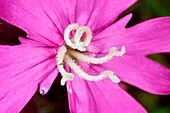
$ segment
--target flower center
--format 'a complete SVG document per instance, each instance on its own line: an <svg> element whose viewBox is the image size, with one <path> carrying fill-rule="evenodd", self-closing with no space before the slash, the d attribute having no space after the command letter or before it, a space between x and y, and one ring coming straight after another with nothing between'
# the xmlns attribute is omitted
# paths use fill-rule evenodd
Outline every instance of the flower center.
<svg viewBox="0 0 170 113"><path fill-rule="evenodd" d="M110 60L114 56L121 56L125 54L125 48L123 45L120 51L118 51L116 47L112 47L106 56L99 58L97 58L86 55L87 47L90 43L92 38L92 33L90 29L86 26L80 26L77 24L70 24L65 30L64 35L65 45L62 46L58 49L58 53L56 58L59 72L61 73L62 77L61 81L61 85L63 85L69 80L74 80L74 74L66 71L65 67L67 66L71 68L71 70L75 73L80 77L86 80L91 81L98 81L103 79L107 77L111 79L112 81L116 83L120 82L120 80L112 71L108 70L103 71L103 72L98 75L90 75L88 74L84 71L81 68L76 62L80 62L78 61L94 64L102 64Z"/></svg>

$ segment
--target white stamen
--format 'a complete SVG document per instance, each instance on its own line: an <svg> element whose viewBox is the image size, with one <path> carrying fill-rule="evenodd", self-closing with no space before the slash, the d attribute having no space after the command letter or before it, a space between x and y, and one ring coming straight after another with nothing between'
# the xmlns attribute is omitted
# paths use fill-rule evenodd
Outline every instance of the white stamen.
<svg viewBox="0 0 170 113"><path fill-rule="evenodd" d="M100 58L96 58L88 56L82 53L78 52L74 50L68 50L68 53L72 56L79 60L80 61L82 61L95 64L102 64L106 62L112 58L114 57L112 56L122 56L125 52L125 48L123 45L121 51L117 51L117 47L116 49L115 47L110 49L109 53L105 56Z"/></svg>
<svg viewBox="0 0 170 113"><path fill-rule="evenodd" d="M62 64L64 60L65 52L66 54L67 50L65 46L62 46L58 49L58 53L56 59L57 57L57 62L58 66L62 65Z"/></svg>
<svg viewBox="0 0 170 113"><path fill-rule="evenodd" d="M112 53L114 53L114 56L123 56L125 54L125 50L126 50L125 46L122 46L121 51L118 51L116 47L112 47L111 50L112 48Z"/></svg>
<svg viewBox="0 0 170 113"><path fill-rule="evenodd" d="M63 87L67 81L70 80L74 80L74 75L71 73L65 73L62 78L60 82L60 83Z"/></svg>
<svg viewBox="0 0 170 113"><path fill-rule="evenodd" d="M68 72L65 70L63 65L66 63L72 70L82 78L86 80L93 81L98 81L103 79L107 77L111 79L113 82L118 83L120 82L120 80L112 71L108 70L103 71L101 74L95 76L91 75L88 74L81 69L75 62L75 60L77 61L81 61L90 63L95 64L102 64L110 60L115 56L121 56L125 54L125 46L122 46L121 50L119 51L116 47L112 47L107 55L103 57L99 58L92 57L85 54L79 51L86 51L86 47L90 44L92 37L92 33L88 27L86 26L80 26L77 24L70 24L65 30L64 35L64 39L66 43L66 44L60 47L56 58L59 72L60 72L63 77L62 77L61 81L61 85L65 85L65 84L68 80L72 80L74 79L74 75L73 74ZM70 37L71 33L73 33L74 31L75 30L75 33L73 37ZM83 38L84 32L86 37ZM43 89L42 92L43 94ZM76 49L78 50L75 50Z"/></svg>
<svg viewBox="0 0 170 113"><path fill-rule="evenodd" d="M58 69L62 76L63 76L61 80L61 84L62 86L66 84L64 83L69 80L73 80L74 79L74 75L71 73L66 72L66 71L63 66L63 62L64 60L65 54L67 50L65 46L61 46L58 50L58 52L57 56L58 54L57 59Z"/></svg>
<svg viewBox="0 0 170 113"><path fill-rule="evenodd" d="M65 40L67 45L74 49L78 49L80 51L86 51L86 47L90 44L92 38L92 34L89 28L85 26L81 26L81 28L79 25L75 24L70 24L72 25L69 25L66 29L64 33L64 40ZM70 34L72 30L76 30L75 34L72 40L70 37ZM82 39L83 33L86 33L86 36L84 40Z"/></svg>
<svg viewBox="0 0 170 113"><path fill-rule="evenodd" d="M87 47L90 43L92 38L92 34L89 28L84 26L81 27L80 26L75 35L75 36L74 40L76 45L79 46ZM83 33L86 33L86 35L85 39L81 41L81 39L83 35Z"/></svg>
<svg viewBox="0 0 170 113"><path fill-rule="evenodd" d="M102 73L100 74L102 74L109 77L113 82L118 83L120 82L120 79L111 71L107 70Z"/></svg>
<svg viewBox="0 0 170 113"><path fill-rule="evenodd" d="M71 41L70 34L72 30L76 30L76 32L79 27L79 25L77 24L72 24L70 25L65 29L64 34L64 39L67 45L71 47L72 48L77 49L74 43Z"/></svg>
<svg viewBox="0 0 170 113"><path fill-rule="evenodd" d="M107 76L114 82L118 83L120 81L116 75L111 71L107 70L96 76L93 76L86 73L74 62L70 56L66 54L65 59L65 60L68 66L69 65L73 71L79 75L79 77L81 77L86 80L93 81L98 81L103 79L107 77Z"/></svg>

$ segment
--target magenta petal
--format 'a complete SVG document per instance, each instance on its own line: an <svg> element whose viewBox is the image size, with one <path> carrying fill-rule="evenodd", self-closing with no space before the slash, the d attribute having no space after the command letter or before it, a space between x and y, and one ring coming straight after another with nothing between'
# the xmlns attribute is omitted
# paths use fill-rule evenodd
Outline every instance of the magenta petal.
<svg viewBox="0 0 170 113"><path fill-rule="evenodd" d="M101 81L95 82L86 81L76 76L74 81L70 82L67 83L67 87L69 99L69 103L70 111L72 113L123 113L146 113L146 111L130 96L124 91L121 89L119 85L112 82L111 80L107 79Z"/></svg>
<svg viewBox="0 0 170 113"><path fill-rule="evenodd" d="M16 75L19 74L24 71L37 65L40 63L52 58L54 58L55 61L55 57L56 51L54 48L46 47L38 47L24 46L21 45L17 46L0 46L0 59L1 57L0 68L1 69L0 73L5 76L0 76L0 79L7 79L11 77L15 73ZM13 70L14 71L9 71L9 70ZM54 63L55 65L55 62ZM19 71L20 69L20 72Z"/></svg>
<svg viewBox="0 0 170 113"><path fill-rule="evenodd" d="M126 56L115 58L107 63L103 64L102 67L104 67L113 71L119 76L121 80L137 87L151 93L156 94L170 94L170 70L167 68L145 57L141 56L133 55L135 56L124 55ZM111 65L113 66L110 66Z"/></svg>
<svg viewBox="0 0 170 113"><path fill-rule="evenodd" d="M108 36L109 37L112 37L112 40L116 40L117 39L117 35L118 35L125 31L125 27L130 20L132 16L132 14L129 14L124 17L120 19L120 20L108 27L106 29L99 33L95 35L93 39L91 40L93 41L92 44L96 42L94 41L102 40L103 40L103 39L107 41Z"/></svg>
<svg viewBox="0 0 170 113"><path fill-rule="evenodd" d="M102 0L85 0L87 1L82 0L78 0L76 10L76 21L78 24L90 26L93 32L97 32L99 29L99 31L106 27L114 22L117 17L126 9L132 5L136 0Z"/></svg>
<svg viewBox="0 0 170 113"><path fill-rule="evenodd" d="M144 54L148 54L164 52L170 52L170 32L169 34L170 28L170 19L169 17L165 17L163 18L159 18L150 20L137 25L131 28L127 29L126 33L121 37L124 37L126 41L123 42L128 43L124 45L127 46L128 49L127 49L129 53Z"/></svg>
<svg viewBox="0 0 170 113"><path fill-rule="evenodd" d="M22 46L48 46L46 45L45 44L31 39L20 37L19 38L20 43L21 41Z"/></svg>
<svg viewBox="0 0 170 113"><path fill-rule="evenodd" d="M56 67L55 60L55 50L51 48L40 47L20 46L0 46L0 71L1 75L0 77L1 83L0 87L1 91L0 96L0 112L5 113L19 113L19 112L25 105L33 95L37 89L40 82L52 73L57 75L57 71L55 71Z"/></svg>
<svg viewBox="0 0 170 113"><path fill-rule="evenodd" d="M134 54L145 55L149 54L166 52L170 52L170 32L169 34L170 28L170 18L168 17L162 17L164 18L159 18L146 21L137 25L133 27L129 28L117 33L118 34L112 33L107 33L107 31L104 33L106 34L105 37L101 38L100 38L94 42L93 41L93 45L94 45L100 49L101 49L101 52L107 52L109 49L110 48L114 46L118 47L125 46L126 48L126 54ZM100 37L100 33L98 36ZM117 29L118 31L120 30L118 29Z"/></svg>
<svg viewBox="0 0 170 113"><path fill-rule="evenodd" d="M57 66L56 64L53 68L53 71L50 73L49 74L46 78L39 83L39 90L40 94L45 95L49 90L57 76L58 73ZM49 67L51 67L50 65Z"/></svg>
<svg viewBox="0 0 170 113"><path fill-rule="evenodd" d="M159 18L147 21L137 25L131 28L126 29L122 28L116 29L120 32L113 33L115 32L112 33L108 30L107 29L101 33L101 38L99 33L97 38L97 35L95 40L91 43L97 48L101 50L99 51L104 53L108 52L110 48L114 46L120 48L121 46L125 46L126 47L126 51L124 56L118 57L114 57L113 60L109 61L105 64L103 64L103 67L109 69L113 71L124 81L140 88L146 91L156 94L170 94L170 88L169 90L170 84L170 79L169 74L170 76L170 70L153 61L149 60L146 56L148 54L164 52L170 52L170 18L166 17L162 18ZM114 28L114 25L110 26ZM115 25L119 23L118 21ZM114 65L112 66L109 65Z"/></svg>
<svg viewBox="0 0 170 113"><path fill-rule="evenodd" d="M59 7L60 4L59 4L58 0L55 2L52 0L42 0L7 0L3 1L1 0L0 3L0 18L1 18L10 23L14 25L19 27L27 32L29 38L34 38L34 40L38 40L42 42L50 45L53 44L60 44L63 40L61 33L62 30L59 25L61 25L66 26L68 22L67 23L64 21L68 21L68 17L67 19L66 16ZM55 19L55 23L54 21Z"/></svg>

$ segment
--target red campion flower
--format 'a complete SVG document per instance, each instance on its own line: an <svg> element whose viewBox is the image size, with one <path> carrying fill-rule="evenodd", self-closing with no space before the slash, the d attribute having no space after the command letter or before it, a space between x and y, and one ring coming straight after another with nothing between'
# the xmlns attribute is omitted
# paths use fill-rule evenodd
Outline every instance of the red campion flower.
<svg viewBox="0 0 170 113"><path fill-rule="evenodd" d="M147 21L130 28L124 28L131 17L131 14L115 22L116 18L126 9L137 0L4 0L0 0L0 17L4 20L22 29L27 32L27 39L23 38L19 38L22 44L15 46L0 46L0 102L0 113L18 113L30 99L39 87L40 93L44 95L47 93L51 85L59 72L63 76L61 80L61 86L66 83L68 92L70 111L72 113L145 113L146 111L117 84L121 81L128 83L153 94L170 94L170 70L163 66L146 58L146 55L155 53L170 52L170 18L168 17L159 18Z"/></svg>

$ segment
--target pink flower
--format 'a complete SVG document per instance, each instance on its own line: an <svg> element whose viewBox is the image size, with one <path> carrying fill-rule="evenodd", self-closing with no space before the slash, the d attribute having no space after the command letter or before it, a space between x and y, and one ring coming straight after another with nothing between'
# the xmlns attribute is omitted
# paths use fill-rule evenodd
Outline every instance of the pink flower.
<svg viewBox="0 0 170 113"><path fill-rule="evenodd" d="M61 86L66 83L68 92L70 112L73 113L123 113L146 113L146 111L130 96L117 84L121 81L128 83L153 94L170 94L170 70L155 62L147 58L146 55L155 53L170 52L170 18L168 17L159 18L147 21L130 28L124 28L131 17L131 13L117 22L114 22L119 15L120 14L137 0L62 0L0 0L0 17L6 21L14 25L19 27L27 32L27 39L19 37L22 44L15 46L0 46L0 102L0 113L18 113L30 99L39 87L40 94L46 94L57 75L60 71L63 77L61 81Z"/></svg>

